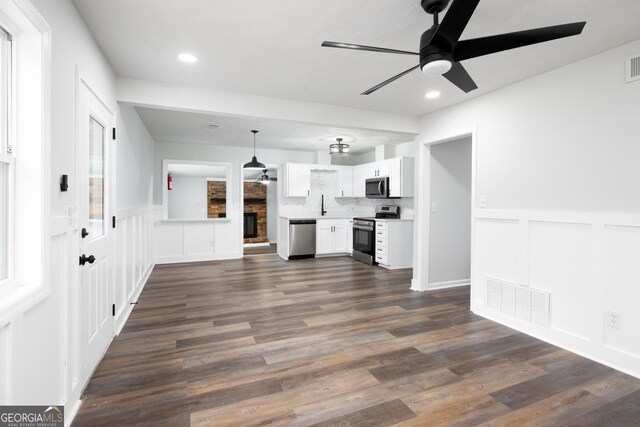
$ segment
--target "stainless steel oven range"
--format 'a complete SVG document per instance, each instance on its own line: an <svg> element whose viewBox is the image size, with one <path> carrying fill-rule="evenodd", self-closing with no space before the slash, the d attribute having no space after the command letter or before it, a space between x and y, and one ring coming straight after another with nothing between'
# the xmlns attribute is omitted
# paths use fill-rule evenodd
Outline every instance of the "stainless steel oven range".
<svg viewBox="0 0 640 427"><path fill-rule="evenodd" d="M353 258L361 262L371 265L375 265L375 220L372 218L354 218L353 223Z"/></svg>
<svg viewBox="0 0 640 427"><path fill-rule="evenodd" d="M364 263L371 265L375 265L375 219L389 219L400 218L400 210L399 206L377 206L375 218L354 218L353 223L353 258Z"/></svg>

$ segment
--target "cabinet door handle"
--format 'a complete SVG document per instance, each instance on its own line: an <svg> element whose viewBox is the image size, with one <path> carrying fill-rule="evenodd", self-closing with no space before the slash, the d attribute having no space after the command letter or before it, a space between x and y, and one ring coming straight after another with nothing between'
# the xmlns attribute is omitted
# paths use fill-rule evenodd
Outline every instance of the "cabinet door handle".
<svg viewBox="0 0 640 427"><path fill-rule="evenodd" d="M308 197L310 194L310 190L308 190Z"/></svg>

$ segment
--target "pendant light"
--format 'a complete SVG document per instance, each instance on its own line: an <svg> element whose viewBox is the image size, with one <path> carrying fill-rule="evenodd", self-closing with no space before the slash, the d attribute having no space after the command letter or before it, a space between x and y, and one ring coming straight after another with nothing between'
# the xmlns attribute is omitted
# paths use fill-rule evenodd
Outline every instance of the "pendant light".
<svg viewBox="0 0 640 427"><path fill-rule="evenodd" d="M250 130L253 134L254 150L254 154L252 159L251 162L244 164L243 168L246 169L265 169L266 167L265 165L259 162L258 161L255 155L256 138L256 134L260 131L256 130Z"/></svg>
<svg viewBox="0 0 640 427"><path fill-rule="evenodd" d="M342 144L343 138L338 138L336 139L337 143L331 144L330 147L330 153L331 155L342 156L348 156L349 154L349 145L347 144Z"/></svg>

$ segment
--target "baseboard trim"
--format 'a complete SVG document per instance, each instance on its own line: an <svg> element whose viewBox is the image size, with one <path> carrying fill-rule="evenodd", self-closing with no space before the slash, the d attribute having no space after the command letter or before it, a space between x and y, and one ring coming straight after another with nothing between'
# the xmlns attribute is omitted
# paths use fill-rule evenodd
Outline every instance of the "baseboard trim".
<svg viewBox="0 0 640 427"><path fill-rule="evenodd" d="M143 275L136 288L137 289L132 296L132 300L135 301L138 299L146 284L155 265L156 264L151 264L147 270ZM124 312L120 317L117 324L114 332L116 336L120 334L134 307L131 303L133 301L128 301L129 303Z"/></svg>
<svg viewBox="0 0 640 427"><path fill-rule="evenodd" d="M64 423L65 427L69 427L72 423L80 408L82 404L82 400L78 399L74 401L72 405L66 404L65 405L65 418ZM68 411L67 409L70 405L70 409Z"/></svg>
<svg viewBox="0 0 640 427"><path fill-rule="evenodd" d="M471 311L475 314L489 320L513 329L530 336L576 354L583 357L624 373L640 379L640 372L635 370L607 360L596 355L590 354L575 347L562 342L556 338L548 336L542 331L522 325L516 321L508 321L497 314L491 313L480 306Z"/></svg>
<svg viewBox="0 0 640 427"><path fill-rule="evenodd" d="M435 290L439 290L466 286L470 286L471 282L471 279L465 279L461 280L449 281L432 283L428 284L428 291Z"/></svg>
<svg viewBox="0 0 640 427"><path fill-rule="evenodd" d="M170 264L188 263L195 262L200 262L235 259L239 259L243 258L243 251L239 252L232 252L216 254L206 255L185 256L183 255L157 257L155 261L155 265Z"/></svg>

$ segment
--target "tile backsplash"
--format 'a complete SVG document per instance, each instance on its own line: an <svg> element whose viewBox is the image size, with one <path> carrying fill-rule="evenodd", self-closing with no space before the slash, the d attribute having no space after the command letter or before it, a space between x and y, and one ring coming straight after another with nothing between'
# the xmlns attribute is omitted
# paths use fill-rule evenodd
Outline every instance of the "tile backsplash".
<svg viewBox="0 0 640 427"><path fill-rule="evenodd" d="M294 198L282 197L279 208L279 215L319 215L321 211L321 196L325 195L325 209L329 215L373 216L375 212L375 207L379 205L400 205L401 218L413 218L414 210L414 198L390 199L342 198L329 195L338 193L338 173L333 171L318 171L314 170L311 174L311 191L309 196L305 198Z"/></svg>

